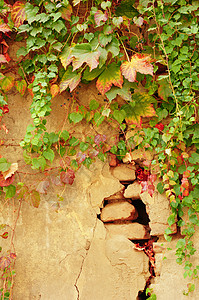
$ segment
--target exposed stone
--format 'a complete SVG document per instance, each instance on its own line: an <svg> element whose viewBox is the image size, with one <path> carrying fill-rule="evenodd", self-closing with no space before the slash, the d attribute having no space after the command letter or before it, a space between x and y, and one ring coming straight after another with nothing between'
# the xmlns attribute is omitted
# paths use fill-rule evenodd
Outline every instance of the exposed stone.
<svg viewBox="0 0 199 300"><path fill-rule="evenodd" d="M169 226L167 220L171 213L171 209L169 205L169 202L167 198L165 193L161 194L156 190L155 191L152 197L146 192L140 194L140 197L143 202L146 206L146 210L148 214L150 221L149 225L151 229L151 235L162 235L165 233L165 229ZM172 233L176 233L177 232L177 228L176 224L172 224Z"/></svg>
<svg viewBox="0 0 199 300"><path fill-rule="evenodd" d="M120 165L116 167L112 167L111 169L112 175L120 181L134 181L136 179L135 172L136 169L134 165L128 164L129 165L123 164Z"/></svg>
<svg viewBox="0 0 199 300"><path fill-rule="evenodd" d="M149 239L150 237L150 235L148 231L145 226L138 223L128 223L124 224L105 224L105 226L108 231L110 235L122 235L131 240L142 239Z"/></svg>
<svg viewBox="0 0 199 300"><path fill-rule="evenodd" d="M123 194L123 190L121 191L120 191L114 194L109 196L109 197L104 198L104 200L109 201L120 200L124 200L125 199Z"/></svg>
<svg viewBox="0 0 199 300"><path fill-rule="evenodd" d="M141 185L136 181L134 182L127 187L124 193L124 196L125 198L140 199L141 187Z"/></svg>
<svg viewBox="0 0 199 300"><path fill-rule="evenodd" d="M131 156L132 160L136 161L137 160L152 160L153 158L153 153L150 151L141 149L137 149L131 152Z"/></svg>
<svg viewBox="0 0 199 300"><path fill-rule="evenodd" d="M120 220L136 220L138 216L137 209L136 211L135 207L128 202L126 201L118 201L120 202L111 203L107 204L102 210L101 215L101 220L104 222L110 222Z"/></svg>
<svg viewBox="0 0 199 300"><path fill-rule="evenodd" d="M106 231L102 222L98 220L93 239L89 250L85 258L82 269L76 284L79 291L79 300L119 300L136 299L139 290L144 288L146 281L149 276L148 267L148 257L142 252L138 252L133 249L133 245L129 240L122 236L115 236L111 237L106 240Z"/></svg>

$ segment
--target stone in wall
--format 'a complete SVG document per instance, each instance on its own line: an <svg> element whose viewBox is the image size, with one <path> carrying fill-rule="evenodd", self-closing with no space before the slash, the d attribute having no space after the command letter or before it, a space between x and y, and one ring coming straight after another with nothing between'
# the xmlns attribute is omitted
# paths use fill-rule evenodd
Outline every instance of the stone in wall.
<svg viewBox="0 0 199 300"><path fill-rule="evenodd" d="M135 172L136 169L134 165L130 164L128 165L122 164L115 167L112 167L111 170L112 175L120 181L134 181L136 179Z"/></svg>
<svg viewBox="0 0 199 300"><path fill-rule="evenodd" d="M151 235L164 235L165 229L169 227L168 226L167 220L171 213L171 209L169 205L169 202L165 194L166 193L160 194L156 189L152 197L146 192L141 193L140 196L141 199L146 206L146 210L148 214L150 221L149 225L151 229ZM177 232L177 228L175 223L172 226L172 232L175 233Z"/></svg>
<svg viewBox="0 0 199 300"><path fill-rule="evenodd" d="M109 223L110 224L105 224L105 227L110 235L122 235L131 240L133 240L140 239L138 240L145 239L149 239L150 237L150 235L148 229L143 225L134 222L134 223L117 224L113 224Z"/></svg>
<svg viewBox="0 0 199 300"><path fill-rule="evenodd" d="M104 222L111 222L121 220L136 220L138 216L138 215L137 211L133 205L126 201L117 201L119 202L111 203L108 204L102 209L101 214L101 220Z"/></svg>
<svg viewBox="0 0 199 300"><path fill-rule="evenodd" d="M125 190L124 195L125 198L130 198L134 200L135 199L140 199L141 187L141 185L136 181L131 184L129 185L128 186Z"/></svg>

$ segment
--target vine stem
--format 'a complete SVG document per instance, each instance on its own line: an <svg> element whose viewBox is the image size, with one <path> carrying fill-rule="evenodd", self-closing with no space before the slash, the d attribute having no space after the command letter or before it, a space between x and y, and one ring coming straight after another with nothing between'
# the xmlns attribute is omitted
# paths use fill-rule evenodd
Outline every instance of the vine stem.
<svg viewBox="0 0 199 300"><path fill-rule="evenodd" d="M123 42L120 38L119 34L117 32L117 35L123 47L125 54L127 58L128 62L130 62L130 59L127 52Z"/></svg>

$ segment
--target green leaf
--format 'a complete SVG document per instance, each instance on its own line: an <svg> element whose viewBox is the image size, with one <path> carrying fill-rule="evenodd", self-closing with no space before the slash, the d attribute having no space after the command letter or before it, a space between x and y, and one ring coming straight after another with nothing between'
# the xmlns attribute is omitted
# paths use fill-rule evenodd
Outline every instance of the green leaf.
<svg viewBox="0 0 199 300"><path fill-rule="evenodd" d="M78 145L79 144L79 140L77 138L73 137L69 140L69 145L74 147Z"/></svg>
<svg viewBox="0 0 199 300"><path fill-rule="evenodd" d="M1 172L5 172L5 171L9 170L9 169L11 165L11 163L10 163L5 159L7 158L2 158L4 157L0 158L0 170Z"/></svg>
<svg viewBox="0 0 199 300"><path fill-rule="evenodd" d="M69 114L69 118L72 122L76 123L80 122L83 118L83 115L82 114L77 112L74 112Z"/></svg>
<svg viewBox="0 0 199 300"><path fill-rule="evenodd" d="M99 103L94 99L92 99L89 104L89 107L91 111L94 110L95 110L99 107Z"/></svg>
<svg viewBox="0 0 199 300"><path fill-rule="evenodd" d="M169 216L167 221L169 226L173 225L175 222L176 215L174 213Z"/></svg>
<svg viewBox="0 0 199 300"><path fill-rule="evenodd" d="M89 71L89 67L86 68L83 74L82 80L91 81L93 80L101 74L105 68L105 66L101 68L99 68L101 69L97 68L91 71Z"/></svg>
<svg viewBox="0 0 199 300"><path fill-rule="evenodd" d="M159 182L157 185L157 189L160 194L163 194L164 190L164 187L162 182Z"/></svg>
<svg viewBox="0 0 199 300"><path fill-rule="evenodd" d="M40 156L39 158L33 158L32 161L32 169L37 169L41 168L43 172L44 170L46 165L46 161L44 157Z"/></svg>
<svg viewBox="0 0 199 300"><path fill-rule="evenodd" d="M103 122L104 118L104 116L103 116L98 112L97 111L94 115L94 120L97 126L98 126Z"/></svg>
<svg viewBox="0 0 199 300"><path fill-rule="evenodd" d="M51 163L54 159L55 155L52 149L47 149L47 150L43 152L43 155L46 159L51 161Z"/></svg>
<svg viewBox="0 0 199 300"><path fill-rule="evenodd" d="M111 42L112 43L109 43L106 47L107 52L111 52L113 57L114 57L118 56L120 52L119 41L114 37Z"/></svg>
<svg viewBox="0 0 199 300"><path fill-rule="evenodd" d="M116 16L125 16L129 18L134 18L134 17L139 15L139 13L133 6L133 5L135 1L129 0L125 0L127 1L122 1L120 5L117 7L115 12Z"/></svg>
<svg viewBox="0 0 199 300"><path fill-rule="evenodd" d="M126 122L129 124L134 124L140 127L142 123L142 117L151 117L156 115L156 113L153 107L152 101L153 102L155 102L155 99L147 94L144 94L134 93L132 97L132 102L128 104L123 105L122 108L126 113Z"/></svg>
<svg viewBox="0 0 199 300"><path fill-rule="evenodd" d="M191 157L188 158L190 159L188 159L190 163L194 164L198 164L199 162L199 154L197 153L193 153L192 152Z"/></svg>
<svg viewBox="0 0 199 300"><path fill-rule="evenodd" d="M120 67L115 63L111 63L113 64L109 64L101 74L98 79L96 85L101 94L103 95L108 91L109 91L111 87L113 84L118 87L122 88L123 80L122 73L121 75Z"/></svg>
<svg viewBox="0 0 199 300"><path fill-rule="evenodd" d="M60 138L64 139L64 141L67 141L69 138L69 132L65 130L61 133Z"/></svg>
<svg viewBox="0 0 199 300"><path fill-rule="evenodd" d="M16 187L12 185L7 186L3 187L3 191L6 193L5 198L6 199L11 198L15 195L16 191Z"/></svg>
<svg viewBox="0 0 199 300"><path fill-rule="evenodd" d="M112 36L110 35L105 35L104 33L100 33L98 37L98 40L101 47L105 47L107 44L111 42L112 38Z"/></svg>
<svg viewBox="0 0 199 300"><path fill-rule="evenodd" d="M72 71L72 66L69 66L67 70L64 74L60 83L60 92L62 92L68 88L69 86L70 91L73 91L78 85L81 79L81 73L77 73L77 71Z"/></svg>
<svg viewBox="0 0 199 300"><path fill-rule="evenodd" d="M64 27L65 29L65 26L62 20L59 20L55 22L54 23L52 27L52 29L53 29L59 33L60 33L60 32Z"/></svg>
<svg viewBox="0 0 199 300"><path fill-rule="evenodd" d="M26 197L26 201L28 202L36 208L38 208L40 204L40 196L39 192L35 191L37 190L32 190Z"/></svg>
<svg viewBox="0 0 199 300"><path fill-rule="evenodd" d="M83 44L78 44L73 47L71 55L74 58L72 62L73 66L73 70L75 70L81 67L83 63L87 63L90 68L90 72L91 71L97 67L99 63L100 52L98 50L94 50L93 52L91 45L87 43L81 43Z"/></svg>
<svg viewBox="0 0 199 300"><path fill-rule="evenodd" d="M117 87L113 87L107 92L106 93L107 98L111 101L116 98L117 95L121 96L124 100L129 101L133 100L132 99L132 94L130 90L131 88L135 88L136 86L136 84L135 83L131 83L125 79L124 78L124 83L122 87L122 88Z"/></svg>
<svg viewBox="0 0 199 300"><path fill-rule="evenodd" d="M121 124L125 118L126 116L126 114L124 110L114 110L113 115L114 118Z"/></svg>
<svg viewBox="0 0 199 300"><path fill-rule="evenodd" d="M89 146L89 144L84 142L81 142L80 145L80 150L83 152L87 150Z"/></svg>
<svg viewBox="0 0 199 300"><path fill-rule="evenodd" d="M27 84L25 80L20 80L22 81L16 81L16 83L15 83L17 91L23 96L25 93L27 86Z"/></svg>
<svg viewBox="0 0 199 300"><path fill-rule="evenodd" d="M167 79L162 79L158 81L159 85L158 91L158 95L161 96L159 97L165 101L167 101L169 96L171 96L172 92L171 88L170 87L169 83Z"/></svg>

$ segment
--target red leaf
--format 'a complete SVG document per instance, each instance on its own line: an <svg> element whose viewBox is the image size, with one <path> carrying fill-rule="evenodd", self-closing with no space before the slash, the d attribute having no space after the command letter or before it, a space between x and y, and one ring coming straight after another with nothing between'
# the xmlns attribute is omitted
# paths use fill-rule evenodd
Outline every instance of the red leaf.
<svg viewBox="0 0 199 300"><path fill-rule="evenodd" d="M12 259L16 259L16 254L14 253L10 253L10 258Z"/></svg>
<svg viewBox="0 0 199 300"><path fill-rule="evenodd" d="M57 176L52 176L54 175L50 176L50 177L52 184L54 184L56 186L62 186L62 184L59 177Z"/></svg>
<svg viewBox="0 0 199 300"><path fill-rule="evenodd" d="M106 142L106 135L103 135L99 134L95 136L94 140L95 144L99 146L100 148L101 142L102 144L105 140Z"/></svg>
<svg viewBox="0 0 199 300"><path fill-rule="evenodd" d="M16 81L16 83L15 83L17 91L23 96L25 93L27 86L27 84L25 80L20 80L22 81Z"/></svg>
<svg viewBox="0 0 199 300"><path fill-rule="evenodd" d="M8 237L8 232L4 232L1 236L2 238L7 239Z"/></svg>
<svg viewBox="0 0 199 300"><path fill-rule="evenodd" d="M79 152L78 152L76 156L76 161L77 159L78 164L80 164L86 159L87 155L85 153Z"/></svg>
<svg viewBox="0 0 199 300"><path fill-rule="evenodd" d="M7 135L9 131L7 128L5 124L1 124L3 125L1 126L3 130L4 130Z"/></svg>
<svg viewBox="0 0 199 300"><path fill-rule="evenodd" d="M157 124L155 126L155 129L156 127L159 131L160 132L164 129L164 125L161 123Z"/></svg>
<svg viewBox="0 0 199 300"><path fill-rule="evenodd" d="M67 172L62 171L60 175L60 177L61 181L65 184L69 184L72 185L74 181L75 177L75 174L73 170L69 169L68 168Z"/></svg>
<svg viewBox="0 0 199 300"><path fill-rule="evenodd" d="M142 74L148 74L153 76L153 66L154 65L150 64L151 59L150 56L148 56L141 54L136 54L132 56L131 61L127 61L122 64L120 68L121 68L122 75L130 82L135 82L136 80L136 73L138 72Z"/></svg>
<svg viewBox="0 0 199 300"><path fill-rule="evenodd" d="M1 187L8 186L12 184L14 180L15 174L14 174L10 177L5 180L3 174L0 174L0 185Z"/></svg>
<svg viewBox="0 0 199 300"><path fill-rule="evenodd" d="M0 259L0 268L3 269L4 269L9 266L11 262L10 257L6 256L2 256Z"/></svg>
<svg viewBox="0 0 199 300"><path fill-rule="evenodd" d="M0 25L0 32L6 33L11 31L11 30L9 26L6 24L4 23Z"/></svg>
<svg viewBox="0 0 199 300"><path fill-rule="evenodd" d="M8 105L4 105L2 109L4 114L8 113L9 111Z"/></svg>
<svg viewBox="0 0 199 300"><path fill-rule="evenodd" d="M26 18L25 9L25 4L19 1L18 1L16 2L15 2L12 8L11 13L11 17L14 23L15 27L17 27L17 28L21 26L24 22Z"/></svg>

